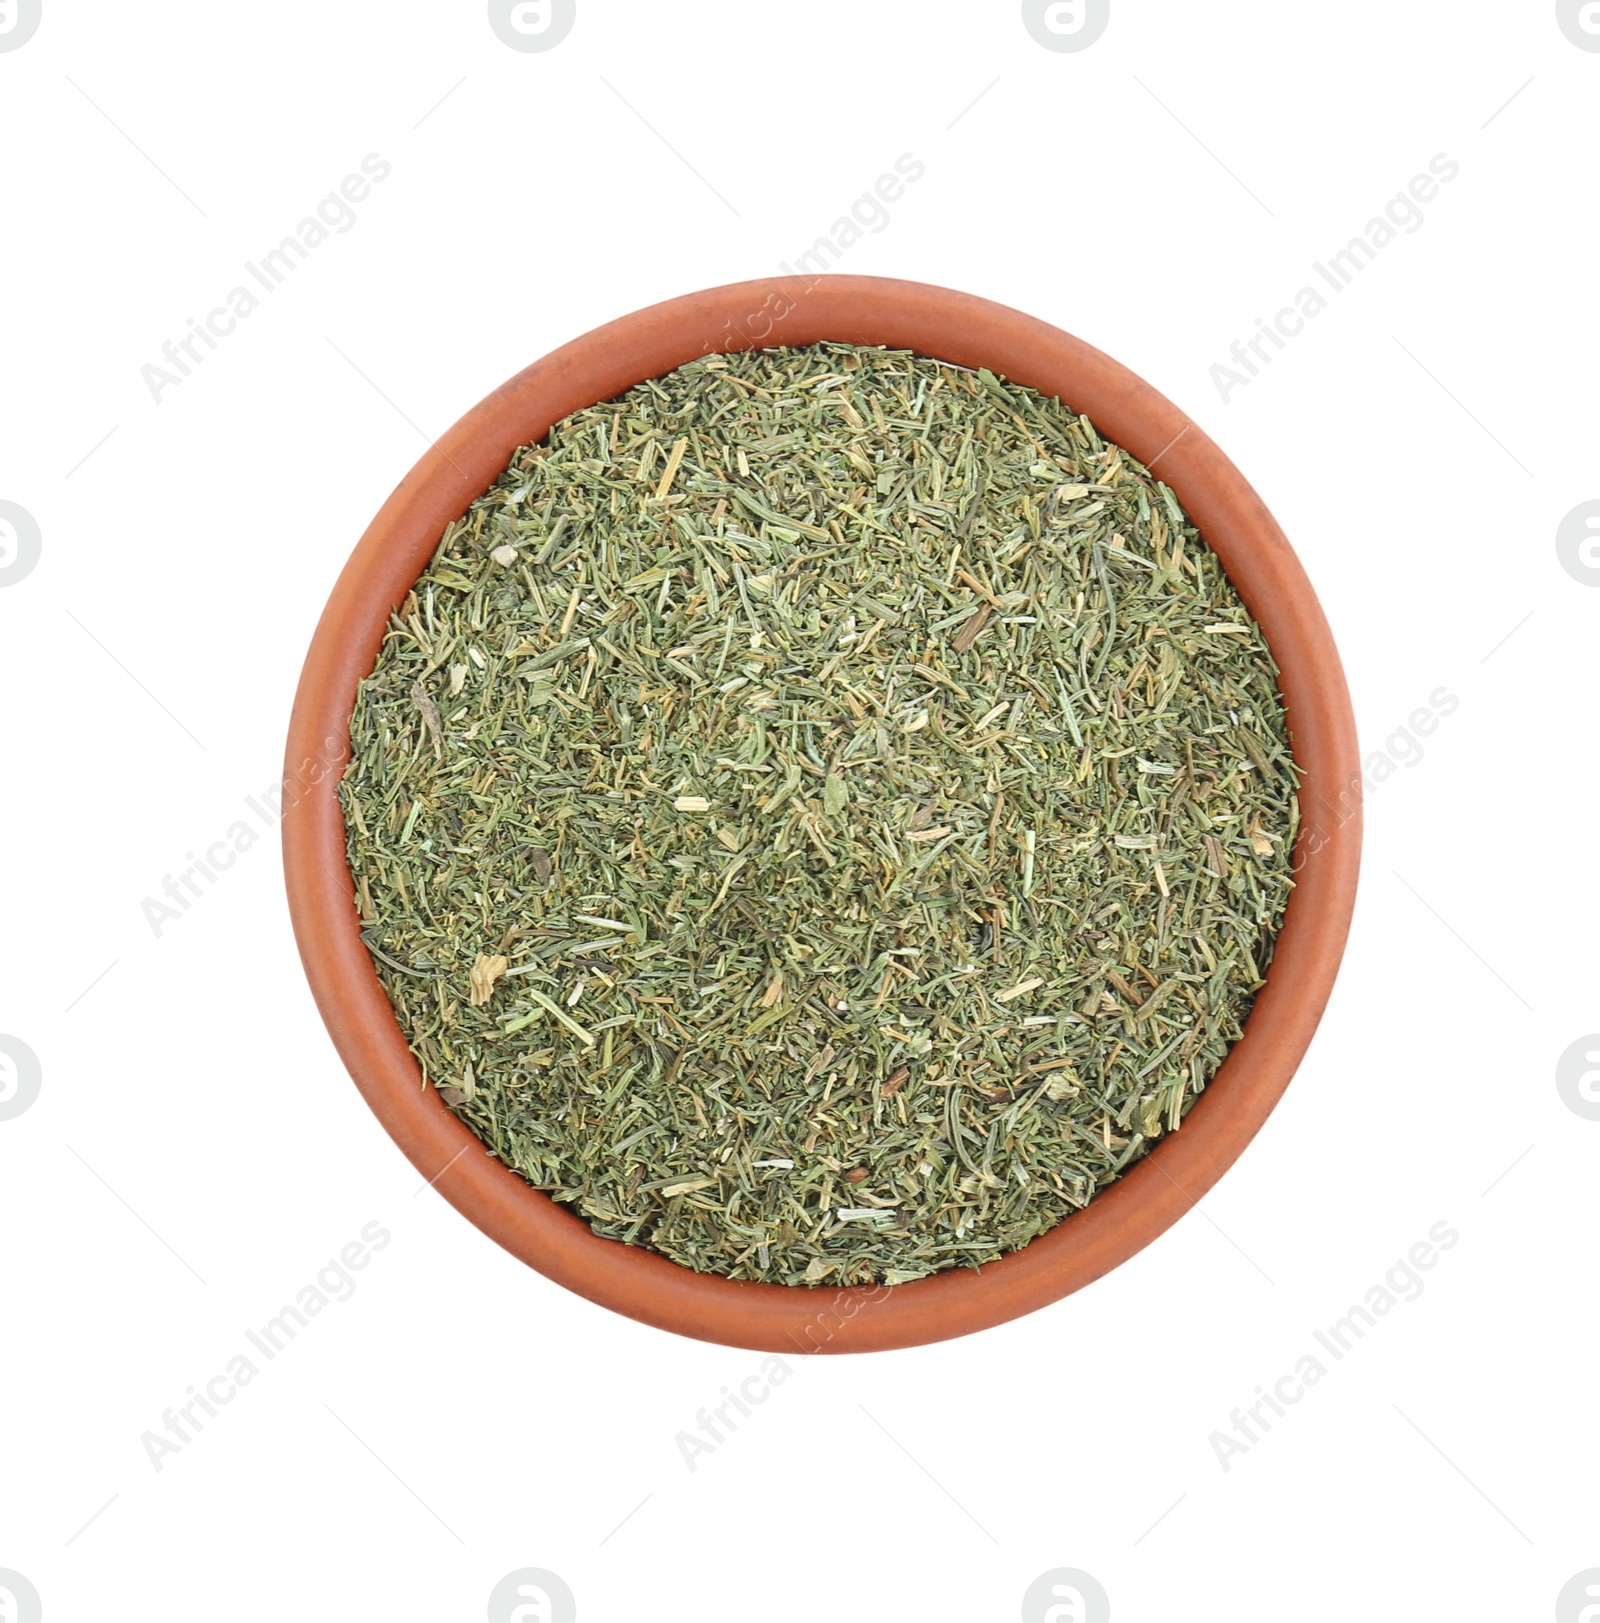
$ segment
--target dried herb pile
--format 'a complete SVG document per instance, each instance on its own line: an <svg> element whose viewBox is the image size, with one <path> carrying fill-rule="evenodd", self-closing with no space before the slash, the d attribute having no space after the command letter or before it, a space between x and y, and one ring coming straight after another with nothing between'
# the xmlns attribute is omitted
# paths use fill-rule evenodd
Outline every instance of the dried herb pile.
<svg viewBox="0 0 1600 1623"><path fill-rule="evenodd" d="M797 1283L892 1283L1001 1257L1072 1214L1180 1121L1231 1046L1263 977L1289 891L1296 783L1270 654L1228 581L1169 490L1080 416L1024 388L903 353L829 345L705 359L560 423L448 530L359 693L343 795L365 940L428 1080L501 1160L608 1235L730 1277Z"/></svg>

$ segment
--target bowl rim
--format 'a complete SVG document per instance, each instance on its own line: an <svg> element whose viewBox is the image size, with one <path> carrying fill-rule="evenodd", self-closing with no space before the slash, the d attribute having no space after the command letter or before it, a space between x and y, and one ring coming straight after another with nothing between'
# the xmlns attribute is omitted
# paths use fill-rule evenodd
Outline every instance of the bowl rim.
<svg viewBox="0 0 1600 1623"><path fill-rule="evenodd" d="M772 1354L862 1352L923 1345L1001 1324L1073 1293L1139 1252L1189 1211L1243 1152L1289 1084L1331 994L1355 903L1361 830L1361 777L1353 714L1339 656L1318 599L1286 537L1242 474L1197 424L1143 380L1090 345L1036 318L970 294L892 278L782 275L703 290L640 309L569 342L509 379L437 439L384 503L338 577L308 650L291 716L283 782L283 862L294 931L307 978L334 1045L367 1103L421 1175L484 1233L542 1274L590 1300L662 1330ZM1238 1041L1176 1130L1082 1209L1027 1245L980 1269L957 1268L898 1286L810 1287L734 1281L603 1236L492 1156L422 1077L361 938L336 783L348 759L348 727L359 681L371 671L392 609L402 603L434 552L444 528L499 478L517 447L540 440L558 420L710 353L827 342L881 345L997 374L1062 400L1169 483L1259 623L1278 667L1294 757L1303 774L1294 886L1268 972Z"/></svg>

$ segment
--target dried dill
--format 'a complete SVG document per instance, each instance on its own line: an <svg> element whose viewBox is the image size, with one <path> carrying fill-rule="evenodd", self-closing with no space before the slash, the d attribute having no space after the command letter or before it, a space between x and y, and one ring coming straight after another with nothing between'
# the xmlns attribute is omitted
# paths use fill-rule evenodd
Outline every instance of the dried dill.
<svg viewBox="0 0 1600 1623"><path fill-rule="evenodd" d="M1231 585L1167 487L1063 405L992 376L885 350L823 345L706 358L559 423L452 526L392 626L352 717L353 759L342 786L364 938L427 1079L503 1162L610 1236L731 1277L797 1283L891 1283L1000 1257L1069 1217L1181 1120L1227 1052L1261 984L1290 889L1297 786L1271 656Z"/></svg>

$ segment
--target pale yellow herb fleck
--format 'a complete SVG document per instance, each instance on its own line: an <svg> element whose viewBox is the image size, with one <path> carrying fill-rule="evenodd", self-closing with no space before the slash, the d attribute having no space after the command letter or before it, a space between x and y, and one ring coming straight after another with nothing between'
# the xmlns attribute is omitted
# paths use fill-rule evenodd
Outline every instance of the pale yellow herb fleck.
<svg viewBox="0 0 1600 1623"><path fill-rule="evenodd" d="M470 1004L476 1008L490 1001L494 984L509 969L509 959L504 956L490 956L479 953L470 973Z"/></svg>

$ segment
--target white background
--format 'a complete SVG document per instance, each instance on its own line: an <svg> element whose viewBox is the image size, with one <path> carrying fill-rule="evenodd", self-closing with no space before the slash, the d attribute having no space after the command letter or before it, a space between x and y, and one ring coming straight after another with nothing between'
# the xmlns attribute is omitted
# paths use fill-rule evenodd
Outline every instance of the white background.
<svg viewBox="0 0 1600 1623"><path fill-rule="evenodd" d="M1559 568L1553 537L1568 510L1598 496L1594 213L1600 61L1563 38L1550 5L1116 1L1105 37L1081 55L1046 51L1010 4L580 0L573 34L547 55L508 50L475 5L129 6L44 0L43 28L0 62L0 489L39 520L43 561L0 595L0 1027L39 1053L42 1097L0 1130L0 1561L38 1586L48 1618L472 1620L513 1567L559 1572L586 1619L1012 1618L1036 1575L1066 1565L1097 1576L1118 1619L1548 1618L1563 1583L1600 1560L1593 1191L1600 1133L1556 1094L1559 1053L1597 1027L1594 644L1600 597ZM274 835L157 939L140 905L275 781L298 668L328 589L368 519L432 437L509 375L593 325L675 293L768 273L811 243L906 151L928 171L839 267L958 287L1019 307L1098 344L1191 412L1253 480L1301 554L1338 635L1369 756L1441 685L1460 707L1370 798L1363 890L1346 964L1315 1046L1264 1132L1201 1209L1107 1279L1021 1322L939 1347L807 1364L692 1474L673 1439L761 1358L657 1333L581 1301L509 1258L427 1191L349 1085L311 1003L291 940ZM349 1301L333 1307L158 1474L139 1441L372 1219L394 1234ZM1223 404L1208 372L1440 152L1462 173L1261 377ZM139 373L373 151L394 169L338 234L157 405ZM1209 1440L1441 1219L1461 1234L1426 1282L1227 1472Z"/></svg>

